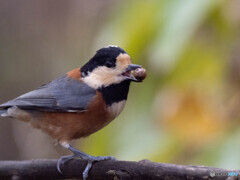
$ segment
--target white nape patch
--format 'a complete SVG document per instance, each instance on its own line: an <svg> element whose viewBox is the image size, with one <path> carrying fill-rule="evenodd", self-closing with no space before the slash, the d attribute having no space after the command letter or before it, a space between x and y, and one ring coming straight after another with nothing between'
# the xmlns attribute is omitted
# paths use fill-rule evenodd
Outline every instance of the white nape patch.
<svg viewBox="0 0 240 180"><path fill-rule="evenodd" d="M114 103L110 106L107 108L112 117L115 118L121 113L125 105L126 101L127 100L122 100L122 101L115 103Z"/></svg>
<svg viewBox="0 0 240 180"><path fill-rule="evenodd" d="M109 45L104 47L107 47L105 48L114 47L118 47L120 46L113 45Z"/></svg>

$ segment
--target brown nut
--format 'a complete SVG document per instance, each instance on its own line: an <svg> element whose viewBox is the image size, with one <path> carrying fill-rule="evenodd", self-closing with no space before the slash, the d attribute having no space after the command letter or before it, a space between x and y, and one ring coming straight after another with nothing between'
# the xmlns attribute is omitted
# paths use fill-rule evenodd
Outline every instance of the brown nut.
<svg viewBox="0 0 240 180"><path fill-rule="evenodd" d="M143 68L138 68L134 70L133 74L136 79L140 81L144 80L146 77L146 70Z"/></svg>

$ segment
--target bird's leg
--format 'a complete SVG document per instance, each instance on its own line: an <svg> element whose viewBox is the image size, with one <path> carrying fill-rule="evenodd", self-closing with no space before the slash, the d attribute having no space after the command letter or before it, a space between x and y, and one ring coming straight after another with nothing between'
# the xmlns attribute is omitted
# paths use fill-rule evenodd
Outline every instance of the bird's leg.
<svg viewBox="0 0 240 180"><path fill-rule="evenodd" d="M88 161L88 163L83 173L83 180L86 180L87 176L88 178L88 173L92 166L92 164L94 161L111 160L115 160L115 158L111 156L97 156L97 157L89 155L85 153L80 151L69 144L65 143L62 143L61 146L70 150L71 152L72 150L73 155L65 156L61 157L58 161L57 166L58 171L61 173L62 173L60 167L63 164L70 160L75 158L79 158L84 159Z"/></svg>

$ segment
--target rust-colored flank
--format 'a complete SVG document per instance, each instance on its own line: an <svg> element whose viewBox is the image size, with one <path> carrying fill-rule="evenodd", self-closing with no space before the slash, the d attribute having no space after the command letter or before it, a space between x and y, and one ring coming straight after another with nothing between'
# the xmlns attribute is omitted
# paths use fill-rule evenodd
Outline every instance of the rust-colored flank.
<svg viewBox="0 0 240 180"><path fill-rule="evenodd" d="M74 113L64 112L60 113L50 112L43 112L42 115L33 118L31 124L37 128L39 128L48 134L52 137L59 142L69 142L73 139L82 138L80 137L85 137L97 131L107 125L112 119L109 113L106 108L102 95L97 91L95 98L92 103L88 105L88 110L78 113Z"/></svg>

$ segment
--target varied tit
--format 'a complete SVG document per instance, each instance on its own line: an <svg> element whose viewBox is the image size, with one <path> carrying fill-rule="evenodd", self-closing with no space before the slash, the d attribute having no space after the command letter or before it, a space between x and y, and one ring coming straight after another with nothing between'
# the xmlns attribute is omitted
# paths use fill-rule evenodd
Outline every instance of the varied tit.
<svg viewBox="0 0 240 180"><path fill-rule="evenodd" d="M22 95L12 100L0 105L0 115L6 117L12 117L30 123L33 127L38 128L45 132L58 142L61 146L72 151L73 155L61 157L58 161L57 167L59 172L61 172L60 166L67 161L74 158L80 158L85 159L89 162L83 173L83 178L86 179L93 162L102 160L115 159L111 156L95 157L91 156L82 152L70 145L71 140L87 136L99 130L105 126L120 114L126 103L129 87L131 81L140 82L145 78L146 74L145 70L139 65L132 64L130 56L122 49L116 46L109 46L98 50L94 56L82 67L73 70L49 83L42 86L37 89ZM139 70L134 73L137 68Z"/></svg>

